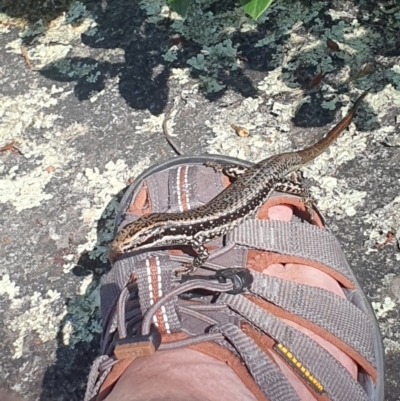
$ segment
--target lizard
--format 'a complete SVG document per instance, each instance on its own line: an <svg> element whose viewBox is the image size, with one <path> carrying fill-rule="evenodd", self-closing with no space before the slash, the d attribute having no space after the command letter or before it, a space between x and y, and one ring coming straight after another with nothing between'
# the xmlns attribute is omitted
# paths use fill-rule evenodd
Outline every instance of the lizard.
<svg viewBox="0 0 400 401"><path fill-rule="evenodd" d="M307 200L312 199L306 189L301 186L299 182L290 181L284 177L297 170L317 157L327 149L350 124L360 103L368 93L364 92L356 101L346 116L320 140L314 144L301 150L283 153L271 156L247 168L234 165L222 165L211 161L205 165L237 178L230 185L214 198L204 205L178 213L152 213L142 216L122 228L111 244L111 251L119 255L131 252L157 247L166 247L188 245L197 253L191 265L190 272L194 271L208 260L209 254L204 244L213 239L224 235L255 214L273 191L287 192L300 195Z"/></svg>

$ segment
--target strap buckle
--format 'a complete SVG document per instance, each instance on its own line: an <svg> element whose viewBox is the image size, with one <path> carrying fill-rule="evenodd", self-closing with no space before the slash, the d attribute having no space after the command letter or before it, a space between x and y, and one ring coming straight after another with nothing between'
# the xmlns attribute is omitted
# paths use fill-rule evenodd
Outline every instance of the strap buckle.
<svg viewBox="0 0 400 401"><path fill-rule="evenodd" d="M228 268L226 269L220 270L216 272L215 276L220 283L226 283L229 279L233 284L233 289L227 292L228 294L232 294L234 295L245 292L249 288L253 282L254 278L249 269L243 268Z"/></svg>
<svg viewBox="0 0 400 401"><path fill-rule="evenodd" d="M249 269L243 268L227 268L219 270L213 275L188 275L182 276L180 282L184 283L188 281L197 280L217 281L220 283L227 283L229 279L233 285L233 289L226 293L236 295L244 292L250 287L253 282L254 278ZM189 299L214 294L206 290L198 290L188 293L181 294L179 298L185 299Z"/></svg>
<svg viewBox="0 0 400 401"><path fill-rule="evenodd" d="M126 338L120 340L114 341L115 346L114 351L115 357L119 360L131 358L136 358L142 356L148 356L154 354L159 347L161 343L161 335L157 327L153 324L151 324L150 329L150 333L146 335L127 336Z"/></svg>

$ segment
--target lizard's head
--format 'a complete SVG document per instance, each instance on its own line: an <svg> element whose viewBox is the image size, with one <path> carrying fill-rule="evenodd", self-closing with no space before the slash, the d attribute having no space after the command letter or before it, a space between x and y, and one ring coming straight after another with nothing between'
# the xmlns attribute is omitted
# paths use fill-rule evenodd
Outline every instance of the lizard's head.
<svg viewBox="0 0 400 401"><path fill-rule="evenodd" d="M146 249L151 247L165 245L163 239L163 235L165 228L165 223L157 221L158 214L153 214L143 216L121 229L121 230L111 244L111 251L121 254L137 250Z"/></svg>

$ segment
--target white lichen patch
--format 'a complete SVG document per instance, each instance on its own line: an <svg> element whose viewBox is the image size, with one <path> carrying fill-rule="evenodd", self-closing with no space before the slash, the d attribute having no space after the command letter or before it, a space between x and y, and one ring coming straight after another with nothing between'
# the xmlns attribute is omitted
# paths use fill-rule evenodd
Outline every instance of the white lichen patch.
<svg viewBox="0 0 400 401"><path fill-rule="evenodd" d="M298 87L298 85L289 85L288 81L292 74L282 72L282 67L277 67L277 68L267 73L264 79L258 83L258 89L264 92L270 96L273 96L277 94L281 94L287 92L292 92L294 88Z"/></svg>
<svg viewBox="0 0 400 401"><path fill-rule="evenodd" d="M34 207L40 206L42 202L53 198L53 195L45 192L44 190L46 185L51 179L51 174L47 173L47 177L40 169L36 169L31 173L14 181L10 179L0 179L0 203L4 203L9 202L13 205L17 212Z"/></svg>
<svg viewBox="0 0 400 401"><path fill-rule="evenodd" d="M11 17L5 14L0 12L0 32L1 34L5 34L9 32L10 30Z"/></svg>
<svg viewBox="0 0 400 401"><path fill-rule="evenodd" d="M138 134L159 133L162 129L162 124L165 118L165 113L163 113L157 116L149 114L148 117L143 119L141 125L136 125L135 128L135 133Z"/></svg>
<svg viewBox="0 0 400 401"><path fill-rule="evenodd" d="M386 356L387 355L400 354L400 339L399 339L396 341L386 338L382 340L384 341L383 342Z"/></svg>
<svg viewBox="0 0 400 401"><path fill-rule="evenodd" d="M400 136L398 132L394 126L388 126L386 127L382 127L374 132L374 141L383 143L382 142L388 145L389 146L396 147L400 147Z"/></svg>
<svg viewBox="0 0 400 401"><path fill-rule="evenodd" d="M385 143L386 145L395 147L400 145L400 137L398 134L398 127L394 125L388 125L388 120L386 117L389 108L393 108L396 110L400 104L400 92L393 87L393 85L389 84L379 92L375 93L370 93L367 98L369 106L373 111L374 115L364 124L367 126L374 126L378 122L381 126L381 128L375 130L372 137L373 143ZM397 116L396 120L389 120L389 121L399 125L400 120Z"/></svg>
<svg viewBox="0 0 400 401"><path fill-rule="evenodd" d="M366 149L368 136L366 133L357 133L354 125L351 125L328 149L306 166L303 169L305 176L309 176L318 181L319 181L319 177L325 176L330 173L336 172L339 167L352 160L356 159L357 155L361 153Z"/></svg>
<svg viewBox="0 0 400 401"><path fill-rule="evenodd" d="M20 287L16 285L16 283L10 280L10 278L9 274L4 274L2 278L0 280L0 296L2 296L6 295L7 297L11 302L11 307L13 307L16 305L13 305L16 296L19 295L20 289Z"/></svg>
<svg viewBox="0 0 400 401"><path fill-rule="evenodd" d="M319 210L325 214L330 216L335 215L335 219L340 219L346 216L354 216L358 207L364 204L364 199L367 194L366 192L348 188L347 182L344 180L339 180L333 177L326 176L328 177L320 177L319 183L320 187L313 186L310 188L313 195L318 203L317 205Z"/></svg>
<svg viewBox="0 0 400 401"><path fill-rule="evenodd" d="M40 69L50 65L58 60L61 60L65 58L72 48L72 46L70 45L54 44L56 45L49 46L46 44L40 44L34 48L34 50L29 51L30 58L33 62L36 69Z"/></svg>
<svg viewBox="0 0 400 401"><path fill-rule="evenodd" d="M48 290L44 297L37 291L32 296L21 299L17 298L20 289L11 282L8 275L4 275L0 283L0 295L7 295L12 302L10 307L14 310L14 315L21 311L19 315L4 322L15 334L13 359L20 358L24 353L25 342L24 338L30 333L35 333L42 342L47 342L55 339L59 331L60 322L62 324L63 344L72 348L80 341L89 342L93 339L93 335L101 332L101 325L97 315L100 303L99 287L92 276L85 277L80 284L77 296L70 301L67 306L64 306L59 314L54 312L61 295L56 291ZM72 267L76 265L71 263Z"/></svg>
<svg viewBox="0 0 400 401"><path fill-rule="evenodd" d="M28 90L23 95L13 96L2 96L0 93L0 139L1 143L13 140L23 140L23 135L27 129L35 123L38 119L38 114L43 111L57 104L57 94L64 90L53 86L50 90L44 87ZM46 113L47 116L51 113Z"/></svg>
<svg viewBox="0 0 400 401"><path fill-rule="evenodd" d="M59 325L66 313L65 309L60 313L53 312L54 308L58 303L60 299L60 293L49 289L44 296L37 291L24 302L24 311L18 316L12 317L9 321L6 317L4 324L15 333L16 339L14 342L14 350L13 359L20 358L24 352L24 338L29 333L34 333L38 335L39 339L43 342L52 341L56 336L59 329Z"/></svg>
<svg viewBox="0 0 400 401"><path fill-rule="evenodd" d="M385 297L383 301L381 302L372 302L371 304L375 312L375 314L378 319L386 317L389 312L393 310L397 307L396 303L389 297Z"/></svg>
<svg viewBox="0 0 400 401"><path fill-rule="evenodd" d="M394 236L393 240L400 244L400 196L398 196L389 203L383 207L376 210L364 218L364 222L368 224L369 228L363 233L368 237L367 244L369 247L374 248L376 244L386 244L389 236ZM397 254L397 259L400 260L400 254Z"/></svg>
<svg viewBox="0 0 400 401"><path fill-rule="evenodd" d="M185 83L189 82L190 76L190 69L188 68L172 68L171 73L171 78L178 80L181 85L185 84Z"/></svg>
<svg viewBox="0 0 400 401"><path fill-rule="evenodd" d="M374 93L370 92L367 99L369 105L377 116L376 118L379 120L387 114L388 105L392 105L393 103L396 105L400 105L400 92L394 88L392 84L387 84L380 92Z"/></svg>
<svg viewBox="0 0 400 401"><path fill-rule="evenodd" d="M118 159L115 163L111 161L106 164L102 173L98 168L91 169L87 168L84 172L78 174L73 185L73 188L85 195L76 207L81 211L81 218L85 225L89 226L89 231L86 237L87 242L78 246L77 250L79 254L89 250L89 256L94 259L100 257L102 261L107 261L107 243L112 239L112 225L109 221L106 228L97 233L97 223L102 217L106 218L113 213L116 206L116 202L111 202L114 196L126 186L129 178L136 176L146 168L150 163L148 159L142 160L131 169L129 169L124 160Z"/></svg>
<svg viewBox="0 0 400 401"><path fill-rule="evenodd" d="M46 192L45 187L53 179L53 173L67 164L76 153L73 149L67 146L63 136L69 132L57 128L55 122L60 116L50 113L45 110L58 103L58 97L63 96L63 90L53 86L51 90L40 88L28 91L23 95L13 97L9 96L0 97L0 143L5 144L15 141L21 153L15 160L15 164L8 171L4 171L4 175L0 180L0 203L10 202L17 212L39 206L45 201L51 200L55 194ZM18 163L19 158L31 159L36 164L28 171L20 171ZM30 127L46 130L41 137L29 132Z"/></svg>
<svg viewBox="0 0 400 401"><path fill-rule="evenodd" d="M207 152L214 153L218 153L248 160L257 161L290 148L289 136L283 133L289 131L291 112L287 113L289 107L275 102L274 117L257 112L259 105L263 102L261 98L247 98L242 102L240 106L231 110L221 109L220 113L215 113L210 120L205 120L205 125L212 129L215 136L207 141L209 145ZM230 125L235 124L249 129L252 133L248 138L242 138L238 137Z"/></svg>

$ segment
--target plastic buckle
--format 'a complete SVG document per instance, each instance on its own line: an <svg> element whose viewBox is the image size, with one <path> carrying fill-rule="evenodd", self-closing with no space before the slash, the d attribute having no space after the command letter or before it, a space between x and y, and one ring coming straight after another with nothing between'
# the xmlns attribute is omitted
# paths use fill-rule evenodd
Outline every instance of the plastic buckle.
<svg viewBox="0 0 400 401"><path fill-rule="evenodd" d="M181 277L181 283L184 283L188 281L197 280L217 281L220 283L226 283L229 279L233 285L233 289L226 293L235 295L243 292L250 287L254 279L251 273L251 271L245 268L228 268L217 271L214 275L209 276L205 275L186 275ZM206 290L195 290L195 291L188 293L181 294L179 297L182 299L189 299L213 294Z"/></svg>
<svg viewBox="0 0 400 401"><path fill-rule="evenodd" d="M229 279L233 284L233 289L226 293L235 295L243 292L250 287L253 282L254 278L249 269L243 268L229 268L218 271L215 275L219 282L226 283Z"/></svg>
<svg viewBox="0 0 400 401"><path fill-rule="evenodd" d="M147 336L139 335L132 337L127 337L123 339L115 341L114 356L119 360L130 358L136 358L142 356L148 356L153 354L159 347L161 343L161 335L159 331L155 325L151 324L150 328L150 332Z"/></svg>

